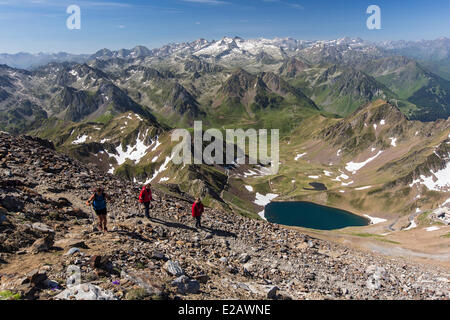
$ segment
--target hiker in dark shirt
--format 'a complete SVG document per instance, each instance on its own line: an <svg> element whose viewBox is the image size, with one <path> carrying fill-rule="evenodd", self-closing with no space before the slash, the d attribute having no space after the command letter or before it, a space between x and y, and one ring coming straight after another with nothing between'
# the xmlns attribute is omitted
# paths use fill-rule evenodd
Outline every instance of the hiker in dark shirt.
<svg viewBox="0 0 450 320"><path fill-rule="evenodd" d="M109 197L103 192L105 191L101 188L95 188L94 193L85 204L89 206L92 205L98 219L98 226L101 231L107 232L107 202L105 201L109 200Z"/></svg>

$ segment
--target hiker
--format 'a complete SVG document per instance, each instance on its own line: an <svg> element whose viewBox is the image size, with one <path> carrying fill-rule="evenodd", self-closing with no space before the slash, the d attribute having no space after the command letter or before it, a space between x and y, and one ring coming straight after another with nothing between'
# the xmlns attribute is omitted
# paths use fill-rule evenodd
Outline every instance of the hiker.
<svg viewBox="0 0 450 320"><path fill-rule="evenodd" d="M152 198L152 192L150 188L151 186L152 185L148 184L144 186L143 187L139 196L139 202L143 204L145 208L145 216L147 219L151 219L150 218L149 214L150 204L153 199Z"/></svg>
<svg viewBox="0 0 450 320"><path fill-rule="evenodd" d="M98 218L98 226L101 231L107 232L107 212L106 201L110 199L109 198L104 192L105 191L101 188L99 187L94 190L94 193L89 199L86 203L86 205L90 206L92 204L94 210Z"/></svg>
<svg viewBox="0 0 450 320"><path fill-rule="evenodd" d="M202 214L204 211L204 207L202 203L200 198L196 198L196 199L192 206L192 217L196 219L196 223L195 227L198 228L202 228L201 225L201 218Z"/></svg>

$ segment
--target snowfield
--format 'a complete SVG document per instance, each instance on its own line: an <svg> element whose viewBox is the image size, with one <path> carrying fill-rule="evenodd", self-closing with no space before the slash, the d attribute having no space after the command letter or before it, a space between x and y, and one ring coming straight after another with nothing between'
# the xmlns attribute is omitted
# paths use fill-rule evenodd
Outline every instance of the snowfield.
<svg viewBox="0 0 450 320"><path fill-rule="evenodd" d="M371 224L377 224L382 223L387 221L387 219L380 218L374 217L368 216L370 215L363 215L370 220Z"/></svg>
<svg viewBox="0 0 450 320"><path fill-rule="evenodd" d="M147 154L148 146L146 146L144 142L146 135L138 135L135 146L126 146L126 149L124 149L121 143L116 149L117 154L112 153L108 153L109 157L115 158L119 166L126 162L127 159L134 161L135 163L138 162ZM139 137L142 136L142 139Z"/></svg>
<svg viewBox="0 0 450 320"><path fill-rule="evenodd" d="M259 194L261 193L256 193L256 198L254 202L256 204L260 206L264 207L268 204L274 199L278 197L279 195L269 193L265 195ZM265 210L262 211L257 214L262 218L262 219L267 220L265 217Z"/></svg>
<svg viewBox="0 0 450 320"><path fill-rule="evenodd" d="M369 163L376 159L377 157L383 153L383 151L379 151L375 156L370 158L363 162L358 163L352 162L347 163L346 167L345 167L347 171L351 172L354 174L356 174L356 172L365 166Z"/></svg>
<svg viewBox="0 0 450 320"><path fill-rule="evenodd" d="M159 169L155 171L153 176L144 183L146 184L151 183L158 175L166 170L167 170L167 166L172 159L172 157L171 156L167 156L164 162L160 167Z"/></svg>
<svg viewBox="0 0 450 320"><path fill-rule="evenodd" d="M427 177L425 175L421 175L418 179L414 180L410 185L410 188L416 184L421 184L426 186L430 190L447 192L450 191L450 162L447 162L446 167L442 169L435 172L430 171L431 175Z"/></svg>

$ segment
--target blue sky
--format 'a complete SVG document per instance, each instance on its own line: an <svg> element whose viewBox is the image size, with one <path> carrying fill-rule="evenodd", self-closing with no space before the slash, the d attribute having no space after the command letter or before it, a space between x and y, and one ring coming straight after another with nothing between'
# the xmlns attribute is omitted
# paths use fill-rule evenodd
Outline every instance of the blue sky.
<svg viewBox="0 0 450 320"><path fill-rule="evenodd" d="M374 0L370 1L358 0L218 0L166 0L156 1L82 0L0 0L0 52L14 53L19 51L36 52L53 52L92 53L102 48L117 49L144 45L150 48L158 47L171 42L181 42L204 38L209 40L222 38L224 36L240 36L244 38L272 37L291 37L299 39L333 39L345 36L358 37L368 40L410 40L433 39L445 36L450 38L450 2L446 0L425 1L421 0ZM373 3L381 8L382 29L369 31L366 26L366 8ZM67 30L66 23L68 16L65 9L71 4L77 4L81 9L81 30Z"/></svg>

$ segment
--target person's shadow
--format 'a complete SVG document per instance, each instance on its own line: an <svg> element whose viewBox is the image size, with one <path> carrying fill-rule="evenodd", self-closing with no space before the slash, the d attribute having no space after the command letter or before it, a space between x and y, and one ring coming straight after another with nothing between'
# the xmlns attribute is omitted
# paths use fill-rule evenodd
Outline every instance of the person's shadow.
<svg viewBox="0 0 450 320"><path fill-rule="evenodd" d="M122 229L118 229L114 231L110 231L121 235L126 236L133 239L148 243L151 242L150 240L135 232L134 232L127 230Z"/></svg>
<svg viewBox="0 0 450 320"><path fill-rule="evenodd" d="M181 223L172 222L168 222L154 217L150 217L149 220L155 222L156 222L171 228L178 228L188 230L195 232L199 230L197 229ZM238 237L234 233L223 230L215 229L203 226L202 227L198 229L200 230L204 230L208 232L213 235L223 237L231 237L235 238Z"/></svg>
<svg viewBox="0 0 450 320"><path fill-rule="evenodd" d="M159 223L168 227L173 228L183 229L192 231L196 231L196 229L192 227L188 226L184 224L174 222L170 222L162 220L158 218L152 217L150 217L149 220L154 222Z"/></svg>
<svg viewBox="0 0 450 320"><path fill-rule="evenodd" d="M228 231L217 229L215 229L203 226L200 228L206 230L210 233L216 236L223 237L230 237L237 238L237 235L234 233Z"/></svg>

